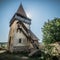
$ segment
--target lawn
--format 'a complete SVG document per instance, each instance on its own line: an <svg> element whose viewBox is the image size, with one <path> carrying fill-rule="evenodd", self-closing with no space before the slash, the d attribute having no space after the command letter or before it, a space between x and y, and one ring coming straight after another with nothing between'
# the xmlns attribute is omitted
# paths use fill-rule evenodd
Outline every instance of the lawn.
<svg viewBox="0 0 60 60"><path fill-rule="evenodd" d="M3 52L4 53L0 53L0 60L60 60L60 58L58 58L55 56L54 58L48 54L44 54L43 52L40 53L41 55L42 56L38 55L35 54L34 56L30 57L29 57L27 52L20 52L16 53L15 51L15 53Z"/></svg>
<svg viewBox="0 0 60 60"><path fill-rule="evenodd" d="M27 53L13 53L3 52L5 53L0 53L0 60L40 60L39 57L28 57L28 55ZM26 59L22 58L23 56L27 57Z"/></svg>

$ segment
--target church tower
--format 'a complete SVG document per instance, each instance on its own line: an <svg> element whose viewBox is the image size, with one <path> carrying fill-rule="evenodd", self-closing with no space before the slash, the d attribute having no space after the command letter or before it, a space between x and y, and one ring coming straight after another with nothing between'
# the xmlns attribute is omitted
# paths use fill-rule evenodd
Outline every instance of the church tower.
<svg viewBox="0 0 60 60"><path fill-rule="evenodd" d="M31 21L32 20L28 18L23 8L22 4L21 4L18 9L17 11L12 18L10 22L10 29L9 34L8 45L8 49L10 52L17 51L27 51L29 48L30 47L34 48L33 44L30 42L34 42L35 40L35 44L37 42L38 44L38 38L34 35L30 29Z"/></svg>

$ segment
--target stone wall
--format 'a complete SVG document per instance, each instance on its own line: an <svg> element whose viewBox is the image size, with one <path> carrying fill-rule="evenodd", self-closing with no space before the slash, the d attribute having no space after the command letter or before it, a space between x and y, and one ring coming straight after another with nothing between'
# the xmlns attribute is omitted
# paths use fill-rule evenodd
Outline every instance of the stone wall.
<svg viewBox="0 0 60 60"><path fill-rule="evenodd" d="M14 53L15 52L27 51L28 52L29 51L28 47L29 48L28 46L14 46L13 49Z"/></svg>

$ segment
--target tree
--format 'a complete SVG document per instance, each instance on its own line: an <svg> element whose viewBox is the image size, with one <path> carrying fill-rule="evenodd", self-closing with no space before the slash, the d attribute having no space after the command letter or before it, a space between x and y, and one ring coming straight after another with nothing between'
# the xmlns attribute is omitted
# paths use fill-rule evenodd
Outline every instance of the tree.
<svg viewBox="0 0 60 60"><path fill-rule="evenodd" d="M55 18L52 20L48 20L48 22L45 22L45 23L42 29L43 35L43 42L46 44L48 44L60 41L60 18Z"/></svg>

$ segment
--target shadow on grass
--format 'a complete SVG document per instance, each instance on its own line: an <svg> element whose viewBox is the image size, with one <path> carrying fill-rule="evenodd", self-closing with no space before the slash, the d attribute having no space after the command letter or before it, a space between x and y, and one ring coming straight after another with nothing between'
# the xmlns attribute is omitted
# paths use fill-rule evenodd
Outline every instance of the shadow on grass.
<svg viewBox="0 0 60 60"><path fill-rule="evenodd" d="M20 60L20 57L16 55L10 53L4 52L5 53L1 53L0 56L0 60Z"/></svg>
<svg viewBox="0 0 60 60"><path fill-rule="evenodd" d="M37 54L31 57L28 57L28 53L26 52L17 52L19 53L15 52L12 53L8 52L3 52L5 53L1 53L0 56L0 60L42 60L40 57L40 55L37 55ZM21 59L23 58L20 58L24 56L29 58L27 59Z"/></svg>
<svg viewBox="0 0 60 60"><path fill-rule="evenodd" d="M34 57L28 57L28 53L26 52L20 52L16 53L12 52L14 53L5 52L3 53L1 53L0 56L0 60L40 60L38 58ZM27 59L21 59L22 56L25 56L29 58Z"/></svg>
<svg viewBox="0 0 60 60"><path fill-rule="evenodd" d="M56 57L52 57L52 59L49 57L51 57L48 53L47 55L42 52L41 53L41 57L40 55L36 55L31 57L28 57L28 54L27 52L20 52L16 53L16 52L11 53L7 52L3 52L5 53L1 53L0 56L0 60L55 60L55 59L60 60L55 56ZM20 57L27 57L29 58L27 59L23 59Z"/></svg>

